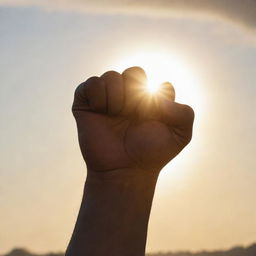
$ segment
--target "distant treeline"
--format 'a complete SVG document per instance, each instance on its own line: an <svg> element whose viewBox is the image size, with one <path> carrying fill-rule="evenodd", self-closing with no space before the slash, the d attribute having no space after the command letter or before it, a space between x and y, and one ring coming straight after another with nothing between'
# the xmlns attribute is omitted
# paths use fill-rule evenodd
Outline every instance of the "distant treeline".
<svg viewBox="0 0 256 256"><path fill-rule="evenodd" d="M204 251L192 253L190 252L178 252L172 253L174 252L158 253L151 253L146 255L149 256L256 256L256 243L248 247L235 247L229 250L223 251L210 251L212 252ZM50 253L42 255L36 254L34 254L24 249L21 249L17 248L19 249L14 249L9 253L2 256L64 256L64 253ZM108 256L112 256L107 254L106 254Z"/></svg>

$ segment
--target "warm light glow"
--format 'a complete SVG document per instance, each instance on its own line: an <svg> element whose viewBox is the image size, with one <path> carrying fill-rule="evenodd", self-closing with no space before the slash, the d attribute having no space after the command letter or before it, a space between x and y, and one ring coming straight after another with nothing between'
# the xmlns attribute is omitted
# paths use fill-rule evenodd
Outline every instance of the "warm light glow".
<svg viewBox="0 0 256 256"><path fill-rule="evenodd" d="M133 54L128 57L118 56L122 60L117 62L113 65L113 69L122 73L127 68L134 66L140 66L146 71L148 79L148 91L151 93L155 93L160 85L162 83L167 81L172 83L176 92L176 102L183 103L192 106L195 111L197 121L194 126L199 122L202 117L204 112L202 87L199 78L200 71L195 72L195 71L186 56L179 56L173 53L156 50L145 51ZM162 183L162 187L165 183L169 189L170 182L174 183L181 179L185 179L184 175L185 171L172 173L169 169L168 171L163 171L161 175ZM180 160L177 156L171 163L176 166L176 169L182 168L186 163ZM164 168L168 168L168 166Z"/></svg>
<svg viewBox="0 0 256 256"><path fill-rule="evenodd" d="M183 60L180 56L176 56L173 54L167 52L151 51L144 51L129 57L125 58L119 63L116 64L114 68L118 71L121 72L127 68L133 66L140 66L146 71L148 79L148 89L150 93L155 93L160 85L162 83L168 81L172 83L176 91L176 101L188 104L195 108L201 103L201 99L199 89L199 83L197 78L191 67L189 67L187 62Z"/></svg>

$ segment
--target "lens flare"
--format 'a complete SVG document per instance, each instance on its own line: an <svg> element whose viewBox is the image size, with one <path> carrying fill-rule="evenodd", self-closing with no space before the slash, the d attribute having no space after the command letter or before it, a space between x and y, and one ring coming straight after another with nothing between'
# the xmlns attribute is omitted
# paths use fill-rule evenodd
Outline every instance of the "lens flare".
<svg viewBox="0 0 256 256"><path fill-rule="evenodd" d="M150 51L145 51L133 55L129 57L120 58L122 59L122 61L114 65L114 69L121 72L127 68L133 66L139 66L143 68L146 72L148 80L147 83L148 92L152 94L156 93L160 85L164 82L168 81L172 83L176 91L176 101L179 102L188 104L195 108L201 105L201 101L202 97L199 88L199 84L198 78L193 70L183 58L174 54L168 52Z"/></svg>
<svg viewBox="0 0 256 256"><path fill-rule="evenodd" d="M190 105L194 110L196 114L196 121L194 126L201 122L202 118L205 113L204 101L205 95L204 90L203 90L200 71L196 69L196 62L193 66L189 61L188 56L183 56L167 51L160 51L157 49L139 51L127 53L126 55L120 56L113 62L108 64L108 66L121 73L126 69L133 66L139 66L144 69L147 75L147 90L151 100L155 94L162 92L159 89L160 85L165 82L169 82L174 86L176 97L175 101L181 103ZM176 182L183 177L184 172L173 172L169 170L162 172L162 185L166 183L166 187L169 187L170 181ZM172 161L172 165L176 165L177 169L182 168L187 164L177 158ZM168 165L165 169L169 169Z"/></svg>

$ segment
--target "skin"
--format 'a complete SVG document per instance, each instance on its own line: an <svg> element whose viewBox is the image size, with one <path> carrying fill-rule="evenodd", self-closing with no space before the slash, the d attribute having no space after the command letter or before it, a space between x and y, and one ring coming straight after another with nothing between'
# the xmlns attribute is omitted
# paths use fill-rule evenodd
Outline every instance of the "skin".
<svg viewBox="0 0 256 256"><path fill-rule="evenodd" d="M80 148L88 170L83 199L73 234L65 256L101 256L105 255L116 256L145 256L145 250L148 221L155 187L160 170L184 148L191 141L194 113L191 107L175 102L175 92L173 86L167 82L162 84L158 92L152 96L146 89L146 75L142 68L132 67L120 74L114 71L105 72L101 77L92 77L78 86L76 90L72 109L77 125Z"/></svg>

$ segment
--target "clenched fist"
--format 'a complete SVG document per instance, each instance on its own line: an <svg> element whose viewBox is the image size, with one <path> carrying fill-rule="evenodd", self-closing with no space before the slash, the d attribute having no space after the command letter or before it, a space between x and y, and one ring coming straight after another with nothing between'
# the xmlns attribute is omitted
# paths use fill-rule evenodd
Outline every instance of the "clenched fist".
<svg viewBox="0 0 256 256"><path fill-rule="evenodd" d="M142 68L136 67L132 67L127 69L121 74L114 71L105 72L101 77L92 77L77 87L72 110L77 123L79 140L81 150L89 171L98 172L129 168L143 169L149 171L159 171L187 145L191 139L194 116L194 112L189 106L181 104L175 102L175 91L171 84L167 82L162 84L157 92L153 95L149 93L146 88L146 75Z"/></svg>

